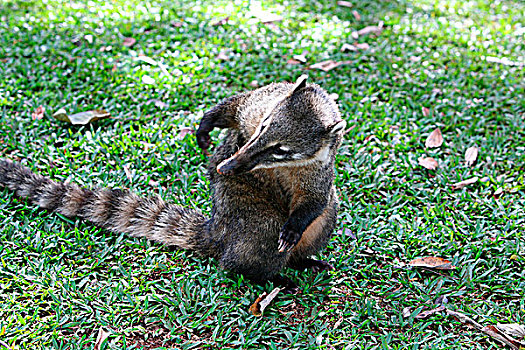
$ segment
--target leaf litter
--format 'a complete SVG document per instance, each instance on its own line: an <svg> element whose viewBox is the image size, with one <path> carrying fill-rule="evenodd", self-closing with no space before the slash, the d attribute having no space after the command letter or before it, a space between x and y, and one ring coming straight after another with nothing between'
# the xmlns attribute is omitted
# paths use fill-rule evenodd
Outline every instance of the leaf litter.
<svg viewBox="0 0 525 350"><path fill-rule="evenodd" d="M249 310L254 316L262 316L265 308L269 305L281 290L282 289L277 287L268 294L268 296L266 292L262 293L250 307Z"/></svg>
<svg viewBox="0 0 525 350"><path fill-rule="evenodd" d="M45 109L41 104L31 115L33 120L40 120L44 117Z"/></svg>
<svg viewBox="0 0 525 350"><path fill-rule="evenodd" d="M451 270L456 268L452 263L452 262L443 258L430 256L429 257L417 258L409 262L408 265L414 267L420 267L441 270Z"/></svg>
<svg viewBox="0 0 525 350"><path fill-rule="evenodd" d="M427 138L425 142L425 147L428 148L435 148L440 147L443 143L443 137L440 129L436 128Z"/></svg>
<svg viewBox="0 0 525 350"><path fill-rule="evenodd" d="M430 157L419 157L418 160L419 165L429 170L435 170L439 165L437 161L434 158Z"/></svg>
<svg viewBox="0 0 525 350"><path fill-rule="evenodd" d="M69 115L62 107L51 116L56 119L61 121L68 122L74 125L85 125L92 122L102 119L108 118L111 116L110 113L104 110L92 110Z"/></svg>
<svg viewBox="0 0 525 350"><path fill-rule="evenodd" d="M451 187L453 190L457 190L465 187L475 183L480 179L476 176L469 179L465 180L464 180L460 182L452 184Z"/></svg>
<svg viewBox="0 0 525 350"><path fill-rule="evenodd" d="M478 148L474 146L473 147L469 147L466 151L465 156L465 160L468 167L469 165L469 167L474 164L477 158L478 154Z"/></svg>

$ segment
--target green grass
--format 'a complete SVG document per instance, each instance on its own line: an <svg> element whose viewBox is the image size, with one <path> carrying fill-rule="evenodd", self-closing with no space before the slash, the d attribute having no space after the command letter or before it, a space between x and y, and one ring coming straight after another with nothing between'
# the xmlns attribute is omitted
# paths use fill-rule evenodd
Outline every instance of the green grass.
<svg viewBox="0 0 525 350"><path fill-rule="evenodd" d="M206 158L183 128L195 128L203 112L226 96L277 81L292 81L303 72L329 92L338 94L340 108L349 125L337 162L337 184L341 199L339 229L321 258L331 262L337 270L316 276L309 272L283 271L301 284L299 296L279 296L260 319L248 314L248 307L265 288L219 269L216 262L137 239L113 235L84 221L73 221L29 205L4 189L0 194L0 340L14 349L92 349L100 326L111 332L105 349L203 348L336 349L495 349L501 345L441 312L423 320L414 318L420 311L430 309L438 297L447 296L447 308L465 313L482 324L525 323L525 205L524 2L515 1L353 1L353 8L338 7L334 1L264 2L261 7L285 17L272 25L257 23L249 12L260 12L257 2L126 1L4 0L0 4L0 156L22 161L27 166L56 180L70 180L88 186L126 187L145 196L154 192L179 204L210 212ZM50 118L62 106L70 112L104 108L114 117L86 126L72 126ZM398 267L412 259L429 255L451 259L458 269L439 273ZM352 32L380 21L386 26L380 35L357 38L371 46L369 50L341 53L342 43L353 43ZM439 126L446 142L438 149L424 149L425 136ZM331 71L307 70L308 65L328 59L350 62ZM429 172L416 164L422 155L435 157L441 166ZM465 166L465 150L474 144L481 150L474 167ZM456 191L449 185L474 176L489 179ZM305 54L308 63L294 66L286 62L296 54ZM32 120L31 113L41 104L46 110L44 119ZM505 58L519 64L513 66L492 62L485 57ZM124 36L138 41L132 48L122 46ZM153 85L143 84L145 74L156 81ZM362 15L359 21L351 14L354 9ZM227 24L213 26L228 15Z"/></svg>

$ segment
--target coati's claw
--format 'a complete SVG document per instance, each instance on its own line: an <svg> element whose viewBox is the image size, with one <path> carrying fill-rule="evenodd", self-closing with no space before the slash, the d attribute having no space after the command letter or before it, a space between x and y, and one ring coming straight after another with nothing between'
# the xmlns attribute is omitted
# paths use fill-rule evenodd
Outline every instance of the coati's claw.
<svg viewBox="0 0 525 350"><path fill-rule="evenodd" d="M297 232L298 231L286 227L286 224L281 231L280 233L278 250L281 252L290 251L296 246L299 241L301 237L301 234Z"/></svg>
<svg viewBox="0 0 525 350"><path fill-rule="evenodd" d="M321 260L317 260L310 258L306 258L298 261L293 261L289 262L289 267L297 270L311 269L314 274L321 273L319 272L325 271L334 270L334 267L329 263Z"/></svg>
<svg viewBox="0 0 525 350"><path fill-rule="evenodd" d="M327 271L334 270L334 267L329 263L324 261L318 260L314 260L313 259L311 267L312 272L316 274L321 272L323 271Z"/></svg>

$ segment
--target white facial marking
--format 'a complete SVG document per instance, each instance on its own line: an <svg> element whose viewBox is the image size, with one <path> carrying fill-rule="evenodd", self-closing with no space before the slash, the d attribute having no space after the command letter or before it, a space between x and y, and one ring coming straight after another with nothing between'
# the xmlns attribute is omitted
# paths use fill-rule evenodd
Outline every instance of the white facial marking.
<svg viewBox="0 0 525 350"><path fill-rule="evenodd" d="M285 157L285 155L275 154L273 154L273 157L276 159L284 159Z"/></svg>
<svg viewBox="0 0 525 350"><path fill-rule="evenodd" d="M286 152L290 150L290 148L286 146L280 146L280 148L281 150Z"/></svg>
<svg viewBox="0 0 525 350"><path fill-rule="evenodd" d="M303 156L300 154L295 154L291 157L297 160L290 161L267 164L259 164L254 167L251 171L259 169L265 169L281 167L296 167L305 166L311 164L315 162L327 163L330 159L330 145L325 145L310 158L304 159L298 159L293 156Z"/></svg>

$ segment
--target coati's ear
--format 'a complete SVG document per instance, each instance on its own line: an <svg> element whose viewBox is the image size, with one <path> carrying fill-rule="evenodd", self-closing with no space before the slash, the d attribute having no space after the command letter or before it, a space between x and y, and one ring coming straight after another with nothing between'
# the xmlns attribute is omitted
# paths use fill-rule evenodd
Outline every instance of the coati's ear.
<svg viewBox="0 0 525 350"><path fill-rule="evenodd" d="M328 129L330 134L342 134L346 126L346 122L345 120L341 120L330 126L329 127Z"/></svg>
<svg viewBox="0 0 525 350"><path fill-rule="evenodd" d="M292 95L301 89L305 87L306 87L306 81L308 77L307 75L301 75L297 80L295 84L290 93L290 95Z"/></svg>

